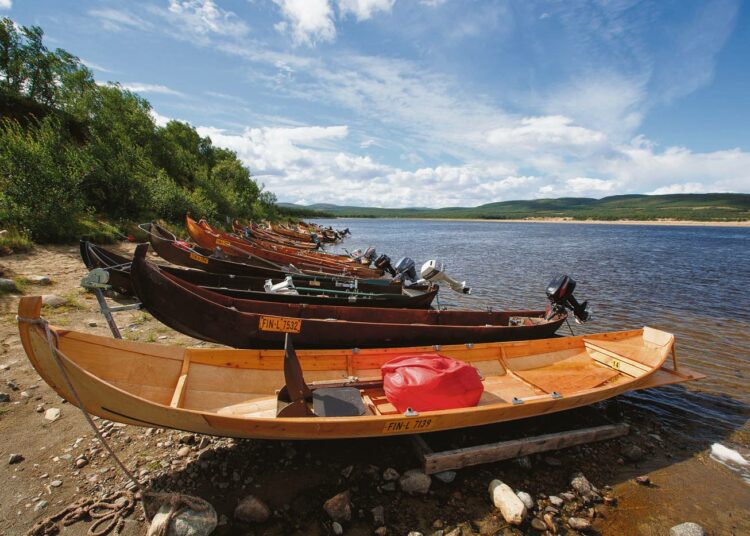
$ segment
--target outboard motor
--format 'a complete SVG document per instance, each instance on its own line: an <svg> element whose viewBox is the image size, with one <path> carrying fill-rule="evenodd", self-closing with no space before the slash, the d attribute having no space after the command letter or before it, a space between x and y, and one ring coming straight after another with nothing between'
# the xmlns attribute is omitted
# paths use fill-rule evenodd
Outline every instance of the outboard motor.
<svg viewBox="0 0 750 536"><path fill-rule="evenodd" d="M567 309L572 311L577 323L583 323L590 319L591 314L588 308L588 300L580 303L573 297L573 292L576 287L576 281L567 275L563 274L556 277L548 284L546 291L547 296L551 303L547 316L548 319L557 314L563 313Z"/></svg>
<svg viewBox="0 0 750 536"><path fill-rule="evenodd" d="M393 277L396 277L396 272L391 264L391 258L385 254L382 254L375 260L374 265L377 268L383 270L388 273Z"/></svg>
<svg viewBox="0 0 750 536"><path fill-rule="evenodd" d="M276 284L272 284L272 279L267 279L264 285L264 289L266 293L278 294L297 295L299 294L294 285L291 276L287 276L284 281Z"/></svg>
<svg viewBox="0 0 750 536"><path fill-rule="evenodd" d="M428 282L444 282L453 290L458 293L469 294L471 293L471 288L467 286L465 281L459 283L444 273L446 266L443 262L435 260L431 260L424 263L421 268L420 273L423 281Z"/></svg>
<svg viewBox="0 0 750 536"><path fill-rule="evenodd" d="M412 259L408 257L404 257L397 261L394 267L396 274L394 278L398 278L402 280L407 280L415 282L417 278L416 274L415 263Z"/></svg>
<svg viewBox="0 0 750 536"><path fill-rule="evenodd" d="M375 259L377 255L375 247L368 247L362 255L361 259L359 259L362 264L366 264L368 265Z"/></svg>
<svg viewBox="0 0 750 536"><path fill-rule="evenodd" d="M363 254L362 250L360 249L356 249L350 253L350 255L353 259L357 260L361 258Z"/></svg>
<svg viewBox="0 0 750 536"><path fill-rule="evenodd" d="M316 244L317 248L320 249L321 247L321 242L317 234L313 232L314 233L310 233L311 238L312 242Z"/></svg>

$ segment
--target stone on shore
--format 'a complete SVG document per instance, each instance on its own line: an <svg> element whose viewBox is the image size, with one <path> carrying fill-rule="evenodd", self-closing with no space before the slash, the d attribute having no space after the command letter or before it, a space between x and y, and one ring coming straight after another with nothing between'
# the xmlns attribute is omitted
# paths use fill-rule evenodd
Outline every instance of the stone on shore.
<svg viewBox="0 0 750 536"><path fill-rule="evenodd" d="M344 522L350 521L352 512L350 498L350 492L347 490L336 495L325 502L323 506L324 509L328 515L333 521Z"/></svg>
<svg viewBox="0 0 750 536"><path fill-rule="evenodd" d="M695 523L691 522L685 522L678 525L671 527L669 532L669 536L705 536L705 532L703 528L699 525Z"/></svg>
<svg viewBox="0 0 750 536"><path fill-rule="evenodd" d="M425 494L428 492L431 485L431 477L419 469L414 469L405 472L399 480L399 484L402 490L407 493L412 495L417 494Z"/></svg>
<svg viewBox="0 0 750 536"><path fill-rule="evenodd" d="M400 475L395 469L391 468L387 468L384 472L382 476L383 476L383 480L388 481L394 481L399 479Z"/></svg>
<svg viewBox="0 0 750 536"><path fill-rule="evenodd" d="M530 494L523 491L519 491L515 493L525 506L526 506L527 510L532 510L534 507L534 503L533 499Z"/></svg>
<svg viewBox="0 0 750 536"><path fill-rule="evenodd" d="M515 525L520 525L525 519L527 512L526 506L510 487L501 481L496 479L490 483L489 488L491 499L495 507L499 509L506 522Z"/></svg>
<svg viewBox="0 0 750 536"><path fill-rule="evenodd" d="M41 275L30 275L23 278L31 284L42 285L50 285L52 282L50 277Z"/></svg>
<svg viewBox="0 0 750 536"><path fill-rule="evenodd" d="M332 529L335 535L339 536L343 534L343 528L341 524L337 522L334 521L332 524Z"/></svg>
<svg viewBox="0 0 750 536"><path fill-rule="evenodd" d="M56 307L66 304L67 300L57 295L53 294L46 294L42 296L43 305L52 307Z"/></svg>
<svg viewBox="0 0 750 536"><path fill-rule="evenodd" d="M11 453L9 457L9 464L16 464L22 462L24 459L23 455L16 453Z"/></svg>
<svg viewBox="0 0 750 536"><path fill-rule="evenodd" d="M572 529L580 531L587 531L591 529L591 523L587 519L575 517L570 517L568 520L568 524Z"/></svg>
<svg viewBox="0 0 750 536"><path fill-rule="evenodd" d="M553 506L557 507L561 506L564 502L564 500L558 496L552 495L548 497L550 502Z"/></svg>
<svg viewBox="0 0 750 536"><path fill-rule="evenodd" d="M379 506L374 507L371 511L373 518L374 523L377 527L385 525L385 508L381 505L377 505Z"/></svg>
<svg viewBox="0 0 750 536"><path fill-rule="evenodd" d="M18 292L18 288L14 280L5 278L0 278L0 290L8 292Z"/></svg>
<svg viewBox="0 0 750 536"><path fill-rule="evenodd" d="M0 392L0 402L10 402L10 396L8 393Z"/></svg>
<svg viewBox="0 0 750 536"><path fill-rule="evenodd" d="M218 521L216 511L211 504L201 500L207 507L203 510L197 511L190 508L177 508L168 504L163 504L151 520L147 536L209 536L216 528Z"/></svg>
<svg viewBox="0 0 750 536"><path fill-rule="evenodd" d="M640 461L645 457L645 453L639 446L635 445L627 445L621 449L621 453L625 459L631 462L636 462Z"/></svg>
<svg viewBox="0 0 750 536"><path fill-rule="evenodd" d="M60 418L61 412L61 410L57 408L50 408L46 411L44 416L46 420L53 422Z"/></svg>
<svg viewBox="0 0 750 536"><path fill-rule="evenodd" d="M249 495L242 499L236 507L234 511L234 517L239 520L248 523L264 523L270 516L270 509L262 500L253 495Z"/></svg>
<svg viewBox="0 0 750 536"><path fill-rule="evenodd" d="M577 473L573 475L570 483L573 490L577 492L581 498L588 502L599 498L598 490L592 485L582 473Z"/></svg>
<svg viewBox="0 0 750 536"><path fill-rule="evenodd" d="M536 517L531 520L531 527L538 531L542 532L547 530L547 526L543 520L539 518Z"/></svg>

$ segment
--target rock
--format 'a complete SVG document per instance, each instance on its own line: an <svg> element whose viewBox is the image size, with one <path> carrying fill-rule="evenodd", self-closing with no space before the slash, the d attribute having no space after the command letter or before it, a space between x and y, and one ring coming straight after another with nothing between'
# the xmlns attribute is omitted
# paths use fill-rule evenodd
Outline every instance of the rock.
<svg viewBox="0 0 750 536"><path fill-rule="evenodd" d="M52 307L56 307L66 304L67 300L57 295L53 294L46 294L42 296L43 305Z"/></svg>
<svg viewBox="0 0 750 536"><path fill-rule="evenodd" d="M520 468L526 471L530 471L532 468L532 464L531 459L527 456L521 456L513 460Z"/></svg>
<svg viewBox="0 0 750 536"><path fill-rule="evenodd" d="M552 513L547 513L543 515L543 520L547 528L554 534L557 532L557 526L556 521Z"/></svg>
<svg viewBox="0 0 750 536"><path fill-rule="evenodd" d="M570 517L568 520L568 524L572 529L580 531L587 531L591 529L591 523L587 519L576 517Z"/></svg>
<svg viewBox="0 0 750 536"><path fill-rule="evenodd" d="M454 481L457 475L457 471L442 471L444 472L435 473L433 476L442 482L448 484Z"/></svg>
<svg viewBox="0 0 750 536"><path fill-rule="evenodd" d="M179 458L183 458L189 455L190 453L190 447L188 446L183 446L176 452L176 456Z"/></svg>
<svg viewBox="0 0 750 536"><path fill-rule="evenodd" d="M419 532L415 531L410 531L407 536L423 536L423 534Z"/></svg>
<svg viewBox="0 0 750 536"><path fill-rule="evenodd" d="M324 510L333 521L346 522L351 520L351 514L352 512L350 500L350 494L348 490L336 495L325 502L323 506Z"/></svg>
<svg viewBox="0 0 750 536"><path fill-rule="evenodd" d="M14 391L18 391L19 389L18 385L17 384L14 380L8 380L7 379L6 384L10 389Z"/></svg>
<svg viewBox="0 0 750 536"><path fill-rule="evenodd" d="M50 486L54 487L58 487L62 486L63 482L60 480L54 480L50 482Z"/></svg>
<svg viewBox="0 0 750 536"><path fill-rule="evenodd" d="M53 422L60 418L61 412L61 410L57 408L49 408L45 413L44 418L49 421Z"/></svg>
<svg viewBox="0 0 750 536"><path fill-rule="evenodd" d="M420 469L412 469L404 473L399 480L399 485L403 491L409 494L425 494L428 492L431 485L431 477L427 475Z"/></svg>
<svg viewBox="0 0 750 536"><path fill-rule="evenodd" d="M535 517L531 521L531 527L538 531L542 532L547 530L547 526L543 520Z"/></svg>
<svg viewBox="0 0 750 536"><path fill-rule="evenodd" d="M4 278L0 278L0 290L7 292L18 292L19 290L15 282L11 279Z"/></svg>
<svg viewBox="0 0 750 536"><path fill-rule="evenodd" d="M180 444L189 445L194 445L196 442L196 436L193 434L188 434L180 436L178 441Z"/></svg>
<svg viewBox="0 0 750 536"><path fill-rule="evenodd" d="M587 479L582 473L577 473L573 475L570 483L573 490L577 492L585 501L591 501L599 498L597 490Z"/></svg>
<svg viewBox="0 0 750 536"><path fill-rule="evenodd" d="M371 511L373 518L374 524L377 526L381 526L385 525L385 511L383 505L379 505L374 507Z"/></svg>
<svg viewBox="0 0 750 536"><path fill-rule="evenodd" d="M195 497L189 497L191 504L178 502L178 504L172 505L166 503L161 506L151 520L147 536L208 536L215 530L218 521L216 512L212 505L205 500ZM201 505L203 509L197 510L191 509L193 505Z"/></svg>
<svg viewBox="0 0 750 536"><path fill-rule="evenodd" d="M669 536L705 536L705 532L703 528L699 525L695 523L691 522L685 522L678 525L671 527L669 532Z"/></svg>
<svg viewBox="0 0 750 536"><path fill-rule="evenodd" d="M561 506L564 502L564 500L558 496L552 495L553 496L549 496L549 500L552 505L556 507L557 507Z"/></svg>
<svg viewBox="0 0 750 536"><path fill-rule="evenodd" d="M249 495L242 499L235 509L234 512L234 518L247 523L263 523L269 519L271 513L269 507L260 499L252 495Z"/></svg>
<svg viewBox="0 0 750 536"><path fill-rule="evenodd" d="M523 491L519 491L515 493L518 497L524 504L528 510L532 510L534 507L534 502L532 497L527 493Z"/></svg>
<svg viewBox="0 0 750 536"><path fill-rule="evenodd" d="M334 521L332 524L332 529L334 534L337 535L342 535L343 533L343 528L341 524L337 522Z"/></svg>
<svg viewBox="0 0 750 536"><path fill-rule="evenodd" d="M575 500L576 498L575 494L574 494L570 492L564 492L559 495L563 500L567 502L571 502Z"/></svg>
<svg viewBox="0 0 750 536"><path fill-rule="evenodd" d="M496 479L490 483L489 488L491 499L496 508L498 508L506 522L515 525L520 525L525 519L527 512L526 506L518 496L514 493L512 489L501 481Z"/></svg>
<svg viewBox="0 0 750 536"><path fill-rule="evenodd" d="M35 410L37 413L41 413L45 411L44 409L44 405L42 404L40 404L36 406Z"/></svg>
<svg viewBox="0 0 750 536"><path fill-rule="evenodd" d="M39 285L50 285L52 282L49 276L35 275L31 275L29 276L25 276L25 278L29 283Z"/></svg>
<svg viewBox="0 0 750 536"><path fill-rule="evenodd" d="M396 486L395 482L389 482L381 486L382 491L392 492L396 490Z"/></svg>
<svg viewBox="0 0 750 536"><path fill-rule="evenodd" d="M643 450L639 446L635 445L628 445L622 448L621 453L625 459L631 462L636 462L640 461L644 458L645 454Z"/></svg>
<svg viewBox="0 0 750 536"><path fill-rule="evenodd" d="M34 506L34 510L35 512L39 512L44 509L48 506L48 501L44 500L39 500Z"/></svg>
<svg viewBox="0 0 750 536"><path fill-rule="evenodd" d="M10 402L10 396L8 393L0 392L0 402Z"/></svg>
<svg viewBox="0 0 750 536"><path fill-rule="evenodd" d="M97 320L89 319L91 320L87 320L86 323L88 327L96 327L98 326L98 322Z"/></svg>
<svg viewBox="0 0 750 536"><path fill-rule="evenodd" d="M341 476L347 479L350 477L354 469L354 465L350 465L346 467L341 471Z"/></svg>
<svg viewBox="0 0 750 536"><path fill-rule="evenodd" d="M382 526L378 528L373 532L377 535L375 536L386 536L387 532L387 528L384 526Z"/></svg>
<svg viewBox="0 0 750 536"><path fill-rule="evenodd" d="M607 506L616 506L617 504L617 498L613 496L609 495L605 495L603 498L603 503Z"/></svg>
<svg viewBox="0 0 750 536"><path fill-rule="evenodd" d="M23 455L16 453L11 453L9 457L9 464L17 464L21 462L25 459Z"/></svg>
<svg viewBox="0 0 750 536"><path fill-rule="evenodd" d="M203 436L198 444L198 448L200 449L204 449L205 448L211 444L211 441L209 437Z"/></svg>
<svg viewBox="0 0 750 536"><path fill-rule="evenodd" d="M383 476L383 480L388 481L394 481L399 479L400 475L395 469L391 468L388 468L384 471Z"/></svg>
<svg viewBox="0 0 750 536"><path fill-rule="evenodd" d="M651 484L651 481L649 476L645 475L640 475L642 476L637 476L634 481L638 484L647 486Z"/></svg>
<svg viewBox="0 0 750 536"><path fill-rule="evenodd" d="M83 457L76 460L75 465L79 469L84 467L88 464L88 460L84 457Z"/></svg>

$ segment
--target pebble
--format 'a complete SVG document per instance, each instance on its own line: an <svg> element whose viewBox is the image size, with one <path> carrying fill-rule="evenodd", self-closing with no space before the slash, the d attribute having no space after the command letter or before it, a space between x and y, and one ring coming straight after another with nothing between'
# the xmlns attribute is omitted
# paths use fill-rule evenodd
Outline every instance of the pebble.
<svg viewBox="0 0 750 536"><path fill-rule="evenodd" d="M549 466L552 467L558 467L562 466L562 462L557 458L549 456L544 458L545 463Z"/></svg>
<svg viewBox="0 0 750 536"><path fill-rule="evenodd" d="M546 513L543 517L543 520L548 529L554 533L558 532L557 531L557 527L554 516L550 513Z"/></svg>
<svg viewBox="0 0 750 536"><path fill-rule="evenodd" d="M621 453L625 459L631 462L636 462L640 461L644 458L645 454L643 450L639 446L635 445L628 445L622 448Z"/></svg>
<svg viewBox="0 0 750 536"><path fill-rule="evenodd" d="M0 289L9 292L17 292L18 290L16 283L11 279L4 278L0 278Z"/></svg>
<svg viewBox="0 0 750 536"><path fill-rule="evenodd" d="M412 469L404 473L399 480L399 485L403 491L409 494L425 494L428 492L431 485L431 477L427 475L420 469Z"/></svg>
<svg viewBox="0 0 750 536"><path fill-rule="evenodd" d="M564 502L564 500L558 496L552 495L553 496L549 496L549 500L552 505L557 507L561 506Z"/></svg>
<svg viewBox="0 0 750 536"><path fill-rule="evenodd" d="M586 519L575 517L570 517L568 520L568 524L572 529L580 531L586 531L591 529L591 523Z"/></svg>
<svg viewBox="0 0 750 536"><path fill-rule="evenodd" d="M190 447L188 446L183 446L177 451L176 456L179 458L183 458L189 455L190 453Z"/></svg>
<svg viewBox="0 0 750 536"><path fill-rule="evenodd" d="M575 494L574 494L570 492L564 492L559 495L564 501L571 502L576 499Z"/></svg>
<svg viewBox="0 0 750 536"><path fill-rule="evenodd" d="M519 491L515 493L518 497L524 504L528 510L532 510L534 506L534 502L532 497L527 493L523 491Z"/></svg>
<svg viewBox="0 0 750 536"><path fill-rule="evenodd" d="M489 484L489 491L491 499L495 507L499 509L506 522L515 525L520 525L526 517L527 511L525 504L522 501L513 491L510 487L499 480L495 479Z"/></svg>
<svg viewBox="0 0 750 536"><path fill-rule="evenodd" d="M383 476L383 480L388 481L394 481L399 479L400 475L395 469L391 468L388 468L384 471Z"/></svg>
<svg viewBox="0 0 750 536"><path fill-rule="evenodd" d="M61 413L61 410L57 408L49 408L45 413L44 418L49 421L53 422L60 418Z"/></svg>
<svg viewBox="0 0 750 536"><path fill-rule="evenodd" d="M545 531L547 530L547 526L543 520L535 517L531 521L531 527L538 531Z"/></svg>
<svg viewBox="0 0 750 536"><path fill-rule="evenodd" d="M96 327L98 326L98 322L95 320L90 320L86 321L87 326L92 327Z"/></svg>
<svg viewBox="0 0 750 536"><path fill-rule="evenodd" d="M341 524L339 523L334 521L332 524L332 529L335 535L342 535L343 533L343 528Z"/></svg>
<svg viewBox="0 0 750 536"><path fill-rule="evenodd" d="M10 396L8 393L0 392L0 402L10 402Z"/></svg>
<svg viewBox="0 0 750 536"><path fill-rule="evenodd" d="M574 490L586 501L590 501L598 499L599 497L597 490L587 479L582 473L577 473L573 475L570 483L573 490Z"/></svg>
<svg viewBox="0 0 750 536"><path fill-rule="evenodd" d="M43 304L52 307L57 307L62 305L68 302L63 298L57 295L53 294L46 294L42 296L42 300Z"/></svg>
<svg viewBox="0 0 750 536"><path fill-rule="evenodd" d="M532 469L532 464L531 459L527 456L520 456L522 457L515 458L514 461L521 469L528 471Z"/></svg>
<svg viewBox="0 0 750 536"><path fill-rule="evenodd" d="M211 444L211 440L207 437L205 436L201 438L199 443L198 446L199 449L203 449Z"/></svg>
<svg viewBox="0 0 750 536"><path fill-rule="evenodd" d="M85 458L83 457L76 460L75 464L77 468L81 468L85 467L88 463L88 460Z"/></svg>
<svg viewBox="0 0 750 536"><path fill-rule="evenodd" d="M703 528L699 525L695 523L691 522L685 522L678 525L671 527L669 532L669 536L705 536L705 532Z"/></svg>
<svg viewBox="0 0 750 536"><path fill-rule="evenodd" d="M350 521L352 510L351 511L350 494L348 490L336 495L325 502L323 508L330 518L334 521Z"/></svg>
<svg viewBox="0 0 750 536"><path fill-rule="evenodd" d="M19 389L18 385L17 384L14 380L8 380L7 379L6 384L10 389L14 391L18 391Z"/></svg>
<svg viewBox="0 0 750 536"><path fill-rule="evenodd" d="M422 536L424 535L420 532L414 531L410 531L407 536Z"/></svg>
<svg viewBox="0 0 750 536"><path fill-rule="evenodd" d="M435 473L433 476L442 482L447 484L452 483L455 479L457 475L457 471L442 471L444 472Z"/></svg>
<svg viewBox="0 0 750 536"><path fill-rule="evenodd" d="M396 486L394 482L389 482L381 486L381 488L384 491L392 492L396 490Z"/></svg>
<svg viewBox="0 0 750 536"><path fill-rule="evenodd" d="M252 495L249 495L240 501L234 511L234 517L241 521L249 523L264 523L270 516L270 509L262 500Z"/></svg>
<svg viewBox="0 0 750 536"><path fill-rule="evenodd" d="M21 462L25 459L23 455L16 453L11 453L9 457L9 464L16 464Z"/></svg>
<svg viewBox="0 0 750 536"><path fill-rule="evenodd" d="M382 526L378 528L373 532L377 535L375 536L386 536L387 532L387 528L384 526Z"/></svg>
<svg viewBox="0 0 750 536"><path fill-rule="evenodd" d="M50 486L54 487L58 487L62 486L63 482L60 480L54 480L50 482Z"/></svg>
<svg viewBox="0 0 750 536"><path fill-rule="evenodd" d="M651 482L650 477L646 475L641 475L643 476L637 476L634 481L638 484L647 486L651 484Z"/></svg>
<svg viewBox="0 0 750 536"><path fill-rule="evenodd" d="M374 507L371 511L373 518L374 524L377 526L381 526L385 525L385 508L381 505L377 505L379 506Z"/></svg>
<svg viewBox="0 0 750 536"><path fill-rule="evenodd" d="M33 284L42 285L47 285L51 284L51 280L49 276L35 275L31 275L29 276L25 276L25 279L29 282Z"/></svg>
<svg viewBox="0 0 750 536"><path fill-rule="evenodd" d="M44 500L39 500L34 506L34 512L38 512L44 509L49 505L48 501Z"/></svg>

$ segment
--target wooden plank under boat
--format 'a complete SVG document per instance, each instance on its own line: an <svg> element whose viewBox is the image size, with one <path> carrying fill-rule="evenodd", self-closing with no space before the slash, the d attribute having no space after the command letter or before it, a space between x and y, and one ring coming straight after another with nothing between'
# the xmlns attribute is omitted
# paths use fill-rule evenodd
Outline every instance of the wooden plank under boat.
<svg viewBox="0 0 750 536"><path fill-rule="evenodd" d="M236 298L285 303L303 303L323 305L336 305L360 307L428 308L437 294L439 288L435 285L417 285L406 288L400 285L371 284L367 282L340 281L330 278L321 278L302 274L288 275L298 294L269 293L265 291L265 285L268 280L273 284L281 283L285 279L225 275L161 265L160 269L182 280L214 292ZM127 295L135 294L130 275L131 258L124 257L85 240L80 243L81 258L89 269L100 268L105 269L109 275L108 283L115 291Z"/></svg>
<svg viewBox="0 0 750 536"><path fill-rule="evenodd" d="M169 428L197 433L240 438L305 439L355 438L431 432L515 420L592 404L629 391L700 379L701 375L682 367L676 369L664 364L674 344L674 335L647 327L637 330L541 340L441 347L441 354L470 363L483 377L484 393L477 406L407 415L398 413L385 397L380 380L380 366L396 356L434 353L432 347L359 350L300 350L296 354L310 388L333 384L358 386L366 414L352 417L277 417L277 392L285 383L283 351L192 348L120 340L50 327L59 358L56 364L40 319L41 297L23 297L19 306L19 331L26 354L40 376L64 399L76 403L58 363L64 370L86 410L93 415L132 425Z"/></svg>
<svg viewBox="0 0 750 536"><path fill-rule="evenodd" d="M283 346L284 333L260 330L264 317L283 317L300 319L301 327L294 344L301 348L361 348L490 342L551 337L567 318L565 312L545 319L545 311L484 311L366 308L297 304L282 304L239 299L214 293L181 280L165 272L145 258L146 249L144 245L137 247L131 268L133 286L144 307L157 319L176 330L196 338L237 348L270 348Z"/></svg>

